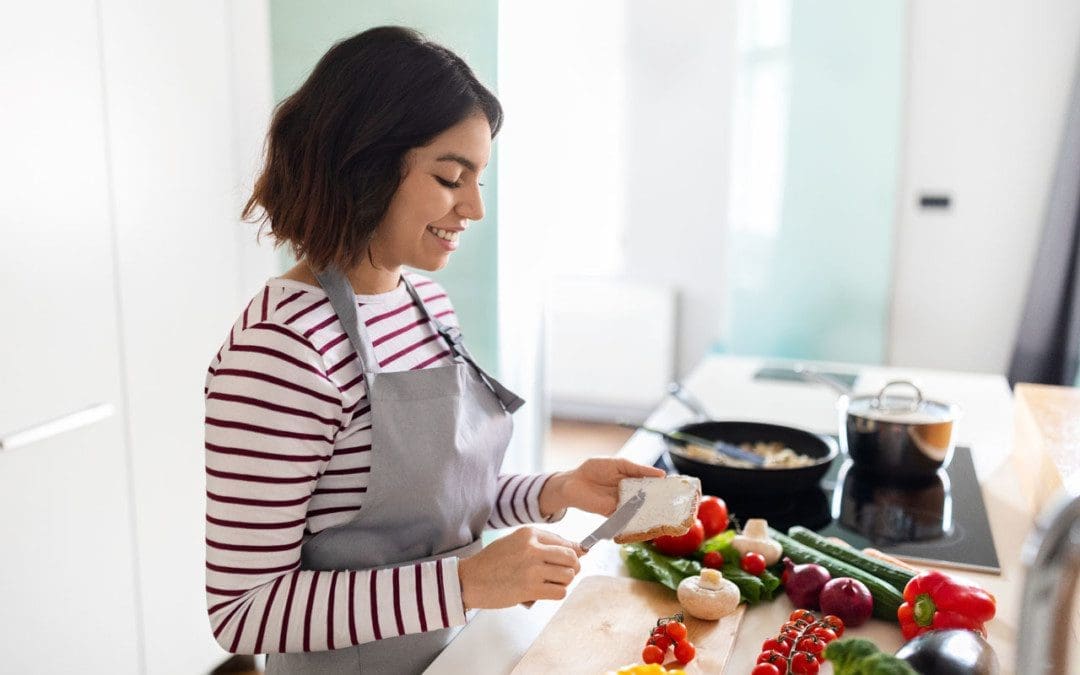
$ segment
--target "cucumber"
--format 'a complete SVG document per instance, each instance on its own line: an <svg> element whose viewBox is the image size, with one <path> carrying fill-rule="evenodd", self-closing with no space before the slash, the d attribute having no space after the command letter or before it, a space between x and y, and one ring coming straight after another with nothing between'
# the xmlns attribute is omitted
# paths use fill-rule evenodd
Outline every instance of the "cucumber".
<svg viewBox="0 0 1080 675"><path fill-rule="evenodd" d="M865 555L856 549L836 544L810 530L800 526L794 526L788 530L788 535L795 540L841 561L854 566L888 583L902 592L907 584L916 574Z"/></svg>
<svg viewBox="0 0 1080 675"><path fill-rule="evenodd" d="M873 597L873 616L888 621L898 623L897 611L903 602L903 595L890 584L877 577L849 564L806 545L769 527L769 536L781 544L784 554L797 564L811 563L820 565L826 569L833 578L851 577L865 584Z"/></svg>

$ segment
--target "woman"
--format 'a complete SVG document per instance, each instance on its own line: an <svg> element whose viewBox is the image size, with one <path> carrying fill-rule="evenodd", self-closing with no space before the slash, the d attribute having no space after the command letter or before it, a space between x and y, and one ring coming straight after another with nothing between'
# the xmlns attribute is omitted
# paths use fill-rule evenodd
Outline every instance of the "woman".
<svg viewBox="0 0 1080 675"><path fill-rule="evenodd" d="M271 279L244 310L210 367L206 385L207 599L214 635L226 650L241 653L269 653L268 672L421 672L477 608L501 608L536 599L561 599L579 568L579 546L541 529L522 528L482 548L481 530L557 520L569 506L607 515L615 509L619 479L663 473L619 459L594 459L569 472L534 476L498 474L511 431L510 414L523 402L474 363L462 343L452 305L439 284L404 267L433 271L444 267L469 224L484 217L479 180L503 116L498 102L459 57L408 29L382 26L333 46L300 89L278 106L271 126L265 168L244 213L248 218L261 209L277 242L291 246L300 262L282 277Z"/></svg>

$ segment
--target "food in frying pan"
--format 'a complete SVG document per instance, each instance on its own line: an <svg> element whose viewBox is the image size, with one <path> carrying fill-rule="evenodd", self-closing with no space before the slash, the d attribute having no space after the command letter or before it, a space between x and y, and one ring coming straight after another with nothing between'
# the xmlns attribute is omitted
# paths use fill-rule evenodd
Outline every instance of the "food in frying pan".
<svg viewBox="0 0 1080 675"><path fill-rule="evenodd" d="M800 454L779 442L756 442L737 444L740 448L763 457L766 463L760 468L769 469L794 468L812 465L817 461L815 458ZM727 457L710 448L692 444L687 444L683 450L684 454L694 459L711 463L740 468L756 468L751 463Z"/></svg>

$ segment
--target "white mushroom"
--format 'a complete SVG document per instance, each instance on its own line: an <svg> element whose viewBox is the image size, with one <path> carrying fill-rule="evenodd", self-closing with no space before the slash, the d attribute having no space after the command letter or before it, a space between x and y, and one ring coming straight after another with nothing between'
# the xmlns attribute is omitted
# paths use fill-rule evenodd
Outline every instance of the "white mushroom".
<svg viewBox="0 0 1080 675"><path fill-rule="evenodd" d="M766 519L748 519L742 533L734 537L732 545L742 556L749 552L758 552L764 557L766 565L770 566L775 564L779 561L782 554L782 545L768 536L767 523Z"/></svg>
<svg viewBox="0 0 1080 675"><path fill-rule="evenodd" d="M730 581L726 580L718 570L707 568L702 570L701 575L686 578L678 586L677 595L679 602L689 615L704 620L716 620L734 612L740 601L740 593L738 587Z"/></svg>

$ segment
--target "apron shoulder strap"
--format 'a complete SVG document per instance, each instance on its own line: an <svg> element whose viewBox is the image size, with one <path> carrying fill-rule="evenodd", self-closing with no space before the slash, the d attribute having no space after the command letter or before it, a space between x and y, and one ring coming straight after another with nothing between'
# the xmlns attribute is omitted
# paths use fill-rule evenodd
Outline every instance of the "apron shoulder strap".
<svg viewBox="0 0 1080 675"><path fill-rule="evenodd" d="M358 319L355 293L349 281L339 270L328 268L316 274L316 278L328 296L331 305L334 310L359 358L362 372L367 373L376 373L381 371L371 343L361 332L363 330Z"/></svg>

